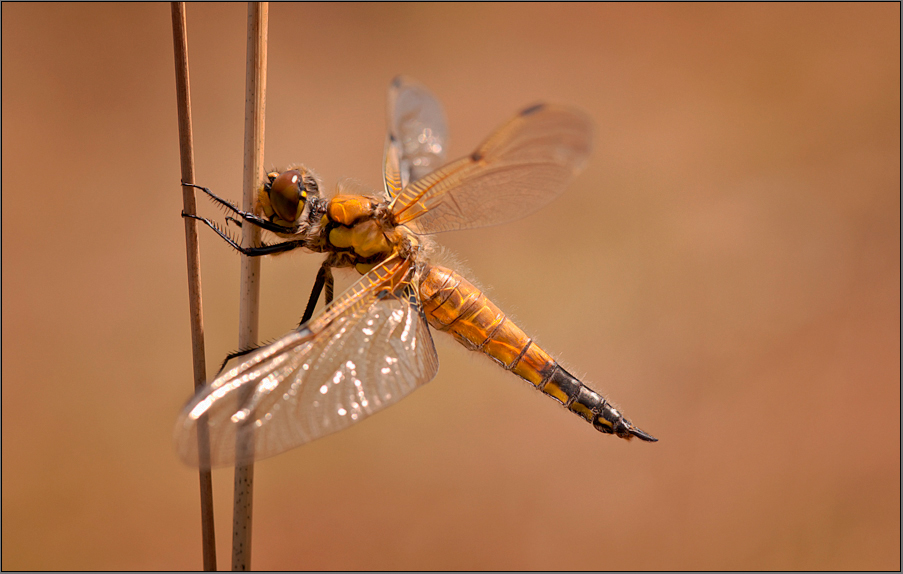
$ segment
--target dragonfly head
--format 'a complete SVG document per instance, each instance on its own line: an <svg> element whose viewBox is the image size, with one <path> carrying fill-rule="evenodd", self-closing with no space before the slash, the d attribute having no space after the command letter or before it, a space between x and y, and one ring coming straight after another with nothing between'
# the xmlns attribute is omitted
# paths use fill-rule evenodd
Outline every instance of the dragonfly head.
<svg viewBox="0 0 903 574"><path fill-rule="evenodd" d="M300 166L281 172L270 172L263 184L260 195L260 204L266 216L276 223L292 227L296 226L305 219L305 213L311 198L319 196L319 189L317 181L311 171Z"/></svg>

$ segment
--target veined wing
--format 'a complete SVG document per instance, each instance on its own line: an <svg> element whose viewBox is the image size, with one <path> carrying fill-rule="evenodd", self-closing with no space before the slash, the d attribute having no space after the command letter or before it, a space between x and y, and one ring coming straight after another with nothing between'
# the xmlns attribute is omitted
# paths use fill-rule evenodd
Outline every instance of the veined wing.
<svg viewBox="0 0 903 574"><path fill-rule="evenodd" d="M410 280L411 262L395 257L372 269L317 317L256 353L237 366L223 373L199 392L184 408L176 427L177 448L182 460L198 467L197 424L206 415L211 444L211 466L216 467L266 458L349 426L394 403L434 377L438 368L438 360L416 290ZM250 450L236 451L236 438L239 433L250 441Z"/></svg>
<svg viewBox="0 0 903 574"><path fill-rule="evenodd" d="M573 178L583 167L591 149L592 127L589 118L581 112L565 107L541 104L527 108L495 132L471 155L453 162L408 185L392 202L391 207L398 223L407 225L417 233L433 233L486 226L513 220L533 212L561 194Z"/></svg>
<svg viewBox="0 0 903 574"><path fill-rule="evenodd" d="M407 185L443 165L445 161L448 133L445 116L440 103L426 87L407 77L398 76L391 82L388 94L388 129L384 163L384 177L386 192L393 199Z"/></svg>

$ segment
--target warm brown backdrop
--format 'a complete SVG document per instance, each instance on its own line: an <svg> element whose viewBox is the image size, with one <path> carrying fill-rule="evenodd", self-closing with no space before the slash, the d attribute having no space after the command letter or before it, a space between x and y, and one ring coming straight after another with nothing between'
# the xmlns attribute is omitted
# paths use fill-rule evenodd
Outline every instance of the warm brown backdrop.
<svg viewBox="0 0 903 574"><path fill-rule="evenodd" d="M466 153L516 109L543 99L585 108L598 125L598 144L588 169L563 197L541 213L506 226L440 237L497 300L570 368L604 391L660 443L650 445L604 437L485 359L439 343L442 368L436 380L400 404L354 428L257 465L254 567L297 569L900 569L900 112L899 4L862 5L271 5L266 163L304 162L318 170L330 190L344 176L378 187L383 142L385 87L395 73L408 73L431 87L447 106L454 156ZM176 413L192 391L170 14L168 4L37 5L3 4L2 324L2 565L4 569L175 569L200 567L197 475L176 461L169 438ZM240 197L246 7L241 4L188 6L198 180L230 197ZM238 258L208 232L201 241L208 355L211 365L236 346ZM274 338L299 318L319 257L299 255L265 262L261 333ZM215 472L220 566L228 566L231 470Z"/></svg>

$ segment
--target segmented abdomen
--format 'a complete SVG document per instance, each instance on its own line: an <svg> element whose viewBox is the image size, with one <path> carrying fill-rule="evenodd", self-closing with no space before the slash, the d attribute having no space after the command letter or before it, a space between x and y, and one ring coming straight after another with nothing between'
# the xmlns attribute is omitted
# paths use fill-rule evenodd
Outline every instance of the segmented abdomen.
<svg viewBox="0 0 903 574"><path fill-rule="evenodd" d="M589 422L599 431L628 439L635 437L651 442L657 440L631 424L599 394L586 386L565 370L530 338L478 289L456 272L439 266L426 266L420 281L420 295L427 320L434 329L450 332L462 345L469 349L482 352Z"/></svg>

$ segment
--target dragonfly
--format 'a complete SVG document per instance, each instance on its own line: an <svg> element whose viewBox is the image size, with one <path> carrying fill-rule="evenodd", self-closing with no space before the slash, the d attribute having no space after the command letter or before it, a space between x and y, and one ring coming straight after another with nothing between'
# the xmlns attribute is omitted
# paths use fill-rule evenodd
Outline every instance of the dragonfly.
<svg viewBox="0 0 903 574"><path fill-rule="evenodd" d="M547 103L527 107L490 135L472 154L446 164L448 132L444 112L436 97L422 84L400 75L391 82L388 94L388 128L383 165L384 191L370 195L343 192L341 185L333 197L322 197L318 180L304 165L269 173L261 185L255 210L246 212L204 187L196 186L229 213L231 221L257 226L277 236L279 241L242 247L224 228L207 218L182 213L207 225L241 254L254 257L299 250L325 254L300 326L269 344L230 355L217 376L191 397L178 418L175 435L177 452L187 464L215 467L248 463L280 453L355 424L405 397L435 377L439 364L430 329L447 332L464 347L486 355L604 433L651 442L658 440L635 426L606 399L563 368L473 284L456 271L432 262L432 234L499 224L531 214L561 194L588 161L592 142L592 123L582 111ZM363 276L335 298L333 268L352 268ZM210 461L200 461L196 431L201 420L209 427ZM312 316L322 293L326 306ZM235 446L240 436L247 448Z"/></svg>

